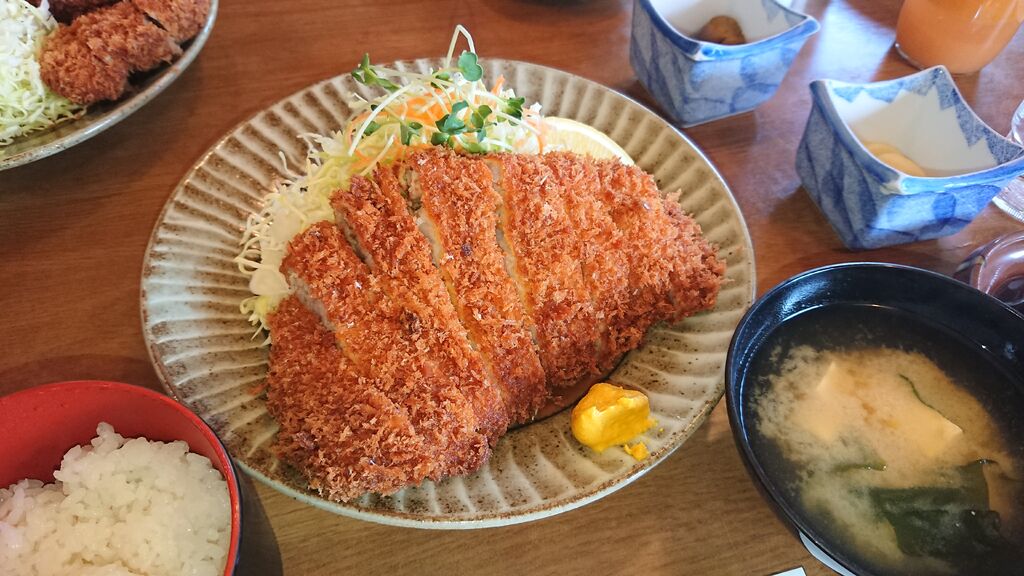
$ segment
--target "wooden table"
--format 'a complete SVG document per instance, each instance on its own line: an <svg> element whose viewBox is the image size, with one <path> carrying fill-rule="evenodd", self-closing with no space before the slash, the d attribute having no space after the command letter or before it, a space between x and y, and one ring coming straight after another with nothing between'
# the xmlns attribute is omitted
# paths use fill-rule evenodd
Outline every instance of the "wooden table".
<svg viewBox="0 0 1024 576"><path fill-rule="evenodd" d="M141 338L138 301L142 254L162 204L189 167L229 128L278 99L320 79L348 71L366 50L376 62L443 54L454 24L463 23L474 33L480 54L535 62L580 74L650 103L629 66L630 0L369 2L316 0L298 3L269 0L224 0L212 38L196 63L167 92L120 125L60 155L0 174L0 351L0 393L52 381L91 378L126 381L159 387ZM276 532L287 574L684 574L766 575L803 564L809 574L826 574L776 518L755 490L735 450L723 404L691 439L667 461L629 487L584 508L538 522L499 529L441 532L392 528L339 517L301 504L260 485L259 493ZM950 273L975 245L1022 226L990 206L963 233L944 239L861 253L848 252L801 187L794 169L795 152L809 109L808 82L819 77L859 81L897 77L913 71L891 49L898 2L891 0L808 0L805 9L821 21L822 31L807 43L775 97L756 111L685 131L715 162L741 204L756 248L759 293L803 269L841 261L864 260L899 262ZM1024 34L979 75L958 78L959 86L984 120L1005 133L1011 113L1024 96Z"/></svg>

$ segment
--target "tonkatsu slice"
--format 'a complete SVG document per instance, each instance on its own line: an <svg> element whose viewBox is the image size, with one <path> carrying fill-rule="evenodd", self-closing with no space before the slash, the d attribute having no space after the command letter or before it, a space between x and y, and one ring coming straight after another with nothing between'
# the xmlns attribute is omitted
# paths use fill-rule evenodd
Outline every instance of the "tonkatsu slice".
<svg viewBox="0 0 1024 576"><path fill-rule="evenodd" d="M463 155L439 146L413 151L405 160L379 168L370 176L356 176L331 198L337 221L316 223L291 241L282 268L295 294L272 317L271 409L282 425L277 449L330 498L345 500L369 490L389 494L404 485L476 471L509 425L530 421L547 401L570 387L604 378L656 322L674 322L714 305L725 268L693 219L659 191L653 178L637 167L565 153L542 155ZM300 346L316 350L305 356L295 350L299 329L312 333ZM347 442L360 442L369 437L369 446L351 447Z"/></svg>
<svg viewBox="0 0 1024 576"><path fill-rule="evenodd" d="M549 169L540 155L498 154L487 158L487 162L494 174L495 189L499 198L499 223L504 239L504 247L511 263L509 273L520 286L526 310L535 325L541 360L550 386L557 388L568 387L598 374L598 355L601 351L600 326L583 273L583 248L581 238L567 212L563 182Z"/></svg>
<svg viewBox="0 0 1024 576"><path fill-rule="evenodd" d="M379 279L372 275L334 224L320 221L293 239L281 268L288 273L290 284L309 307L320 314L323 322L333 332L340 347L362 376L376 379L389 399L407 409L413 426L433 451L434 467L428 477L434 479L470 472L480 466L489 454L488 437L479 433L476 416L470 403L458 388L458 383L440 368L423 335L423 328L418 316L391 299L382 287Z"/></svg>
<svg viewBox="0 0 1024 576"><path fill-rule="evenodd" d="M182 53L179 44L193 37L201 30L210 10L210 0L123 0L116 2L101 0L75 0L54 3L54 12L59 18L70 21L70 25L62 25L47 39L40 52L40 75L44 82L57 93L80 105L89 105L100 101L117 99L128 89L130 74L147 71L176 58Z"/></svg>
<svg viewBox="0 0 1024 576"><path fill-rule="evenodd" d="M373 379L360 376L336 344L333 334L294 296L288 296L269 317L274 340L268 377L267 408L280 425L275 446L280 457L300 470L309 478L310 486L332 500L349 500L367 492L392 493L406 486L419 484L433 469L431 450L413 427L405 407L390 400Z"/></svg>
<svg viewBox="0 0 1024 576"><path fill-rule="evenodd" d="M536 329L524 306L524 298L509 272L513 265L507 262L507 253L500 247L498 212L500 199L493 188L491 172L483 162L439 148L432 148L413 154L406 162L409 202L417 217L422 231L433 247L433 260L446 284L460 319L493 378L502 384L510 420L520 422L530 418L548 396L544 372L533 335Z"/></svg>
<svg viewBox="0 0 1024 576"><path fill-rule="evenodd" d="M432 261L430 245L420 232L407 208L401 184L391 167L378 167L372 180L359 176L353 177L350 187L337 191L332 199L338 222L347 227L374 273L382 279L382 284L391 300L400 303L418 319L423 353L431 353L439 369L453 378L460 390L473 406L480 432L494 445L508 427L509 415L503 402L501 385L486 374L480 354L473 347L449 297L446 287Z"/></svg>

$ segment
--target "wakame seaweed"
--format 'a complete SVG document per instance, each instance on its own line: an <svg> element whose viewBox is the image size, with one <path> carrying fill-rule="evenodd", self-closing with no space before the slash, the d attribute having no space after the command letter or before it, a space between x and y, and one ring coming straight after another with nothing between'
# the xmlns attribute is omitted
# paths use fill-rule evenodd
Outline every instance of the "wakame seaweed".
<svg viewBox="0 0 1024 576"><path fill-rule="evenodd" d="M1007 565L1021 555L1000 532L1000 514L989 507L988 488L983 469L987 462L977 461L959 468L961 483L960 487L920 487L895 489L879 488L870 490L870 497L879 514L887 520L894 529L899 547L906 554L913 556L925 556L940 559L971 573L979 573L987 567Z"/></svg>

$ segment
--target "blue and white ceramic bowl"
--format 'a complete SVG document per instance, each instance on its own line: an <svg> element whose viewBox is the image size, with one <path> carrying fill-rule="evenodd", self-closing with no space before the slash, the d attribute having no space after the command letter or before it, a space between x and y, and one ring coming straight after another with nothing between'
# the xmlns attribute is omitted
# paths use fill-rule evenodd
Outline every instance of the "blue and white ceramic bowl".
<svg viewBox="0 0 1024 576"><path fill-rule="evenodd" d="M1024 149L991 129L967 105L947 70L940 66L898 79L861 85L822 79L811 84L812 108L797 154L796 167L804 186L848 248L867 249L946 236L960 231L1011 180L1024 171ZM883 163L868 152L863 143L875 141L893 145L922 168L929 177L912 177Z"/></svg>
<svg viewBox="0 0 1024 576"><path fill-rule="evenodd" d="M669 115L682 126L691 126L752 110L774 94L806 39L820 28L815 18L794 11L773 0L637 0L634 4L630 60L638 78ZM737 20L749 43L740 45L724 45L697 40L695 36L713 16L729 16Z"/></svg>

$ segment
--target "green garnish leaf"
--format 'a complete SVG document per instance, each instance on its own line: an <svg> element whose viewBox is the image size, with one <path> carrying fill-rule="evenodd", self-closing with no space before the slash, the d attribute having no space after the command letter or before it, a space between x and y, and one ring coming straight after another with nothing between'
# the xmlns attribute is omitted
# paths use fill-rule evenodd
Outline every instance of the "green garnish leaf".
<svg viewBox="0 0 1024 576"><path fill-rule="evenodd" d="M450 139L450 134L443 132L435 132L431 137L431 145L440 145L448 143Z"/></svg>
<svg viewBox="0 0 1024 576"><path fill-rule="evenodd" d="M510 98L506 101L502 111L503 113L516 119L522 119L522 107L525 102L525 97L520 97L518 98Z"/></svg>
<svg viewBox="0 0 1024 576"><path fill-rule="evenodd" d="M466 126L465 122L457 117L458 113L468 108L468 104L464 101L460 101L453 104L451 112L435 122L436 128L441 132L451 135L459 134L466 131Z"/></svg>
<svg viewBox="0 0 1024 576"><path fill-rule="evenodd" d="M483 129L484 126L488 117L492 112L491 108L486 105L482 105L475 110L471 116L471 122L473 126L479 130Z"/></svg>
<svg viewBox="0 0 1024 576"><path fill-rule="evenodd" d="M370 136L375 132L380 129L381 125L374 121L370 121L369 123L363 132L364 136Z"/></svg>
<svg viewBox="0 0 1024 576"><path fill-rule="evenodd" d="M483 73L482 67L478 63L477 55L473 52L463 51L458 60L458 68L466 80L473 81L481 80Z"/></svg>
<svg viewBox="0 0 1024 576"><path fill-rule="evenodd" d="M434 74L434 78L444 81L450 81L451 78L449 74L444 72L439 72Z"/></svg>
<svg viewBox="0 0 1024 576"><path fill-rule="evenodd" d="M418 131L422 128L422 124L415 122L411 122L407 124L405 123L400 123L400 140L403 145L410 145L413 136L419 136L420 132Z"/></svg>
<svg viewBox="0 0 1024 576"><path fill-rule="evenodd" d="M484 146L477 142L471 142L464 143L464 149L471 153L481 154L487 152Z"/></svg>
<svg viewBox="0 0 1024 576"><path fill-rule="evenodd" d="M365 53L360 63L351 75L359 82L369 87L378 86L390 91L394 91L400 88L391 81L378 75L375 69L371 66L368 53Z"/></svg>

